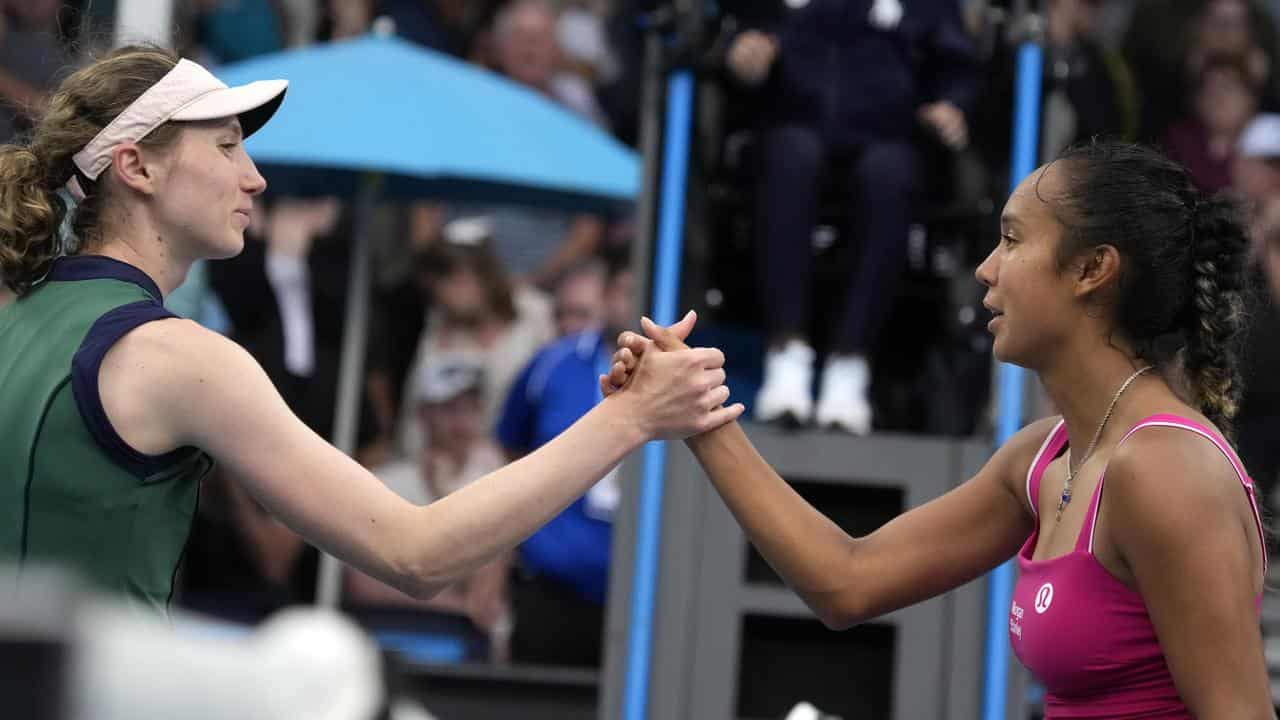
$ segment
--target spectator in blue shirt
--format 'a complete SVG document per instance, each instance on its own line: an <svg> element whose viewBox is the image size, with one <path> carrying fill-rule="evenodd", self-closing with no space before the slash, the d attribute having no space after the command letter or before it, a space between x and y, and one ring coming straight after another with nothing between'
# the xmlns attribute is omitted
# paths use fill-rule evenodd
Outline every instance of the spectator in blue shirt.
<svg viewBox="0 0 1280 720"><path fill-rule="evenodd" d="M612 515L619 496L613 472L519 547L519 557L511 588L515 625L510 645L512 662L598 667L601 657L604 607L609 565ZM511 389L497 427L497 438L512 460L534 450L566 429L600 401L597 377L606 370L617 332L633 323L631 274L619 262L609 265L601 304L605 310L604 325L563 337L542 349L518 376Z"/></svg>

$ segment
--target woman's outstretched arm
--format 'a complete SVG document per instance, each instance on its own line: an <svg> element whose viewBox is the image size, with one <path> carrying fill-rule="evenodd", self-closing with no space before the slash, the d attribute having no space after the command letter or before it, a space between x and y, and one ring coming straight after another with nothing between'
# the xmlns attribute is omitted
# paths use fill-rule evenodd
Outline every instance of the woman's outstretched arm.
<svg viewBox="0 0 1280 720"><path fill-rule="evenodd" d="M853 538L807 502L760 456L737 422L687 439L687 443L754 546L829 627L843 628L937 595L975 578L1012 556L1033 530L1034 520L1021 482L1034 454L1052 428L1052 421L1039 421L1016 434L971 480L935 500L904 513L869 535ZM620 342L628 352L619 360L625 372L641 356L649 355L652 344L625 334ZM658 351L678 350L684 346L675 335L646 321L644 330L656 341ZM629 380L615 363L613 380Z"/></svg>
<svg viewBox="0 0 1280 720"><path fill-rule="evenodd" d="M265 507L310 541L366 573L417 597L428 596L522 541L575 500L639 444L656 437L680 437L725 423L740 414L742 406L720 407L728 398L719 350L695 349L641 363L631 388L608 398L549 444L428 506L416 507L400 498L369 472L305 426L285 404L257 363L238 345L189 321L172 319L147 323L125 336L106 356L98 379L105 409L118 432L140 452L155 454L186 445L201 447L227 466Z"/></svg>

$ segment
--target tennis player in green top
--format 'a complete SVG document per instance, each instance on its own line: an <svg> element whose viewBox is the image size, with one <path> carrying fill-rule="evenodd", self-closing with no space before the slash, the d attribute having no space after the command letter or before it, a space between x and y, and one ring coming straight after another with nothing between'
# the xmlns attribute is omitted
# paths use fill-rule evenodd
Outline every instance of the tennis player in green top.
<svg viewBox="0 0 1280 720"><path fill-rule="evenodd" d="M47 110L24 142L0 148L0 275L19 298L0 313L0 562L66 564L139 605L165 611L195 508L198 485L215 460L228 466L258 500L309 541L365 572L415 596L427 596L523 540L598 481L629 452L651 438L687 436L735 419L743 407L726 402L722 353L711 348L652 355L627 390L609 398L544 448L427 507L412 506L294 417L251 356L225 338L166 312L162 297L180 284L195 259L231 257L241 251L253 201L266 185L241 144L280 107L287 82L269 79L230 89L200 66L156 47L125 47L68 77L51 97Z"/></svg>

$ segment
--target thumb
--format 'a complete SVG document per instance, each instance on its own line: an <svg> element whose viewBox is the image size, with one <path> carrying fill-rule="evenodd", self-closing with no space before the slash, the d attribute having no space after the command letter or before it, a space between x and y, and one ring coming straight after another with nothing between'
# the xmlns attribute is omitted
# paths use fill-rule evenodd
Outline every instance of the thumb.
<svg viewBox="0 0 1280 720"><path fill-rule="evenodd" d="M654 341L655 345L661 350L670 351L686 349L687 345L671 329L660 326L645 316L641 318L641 326L647 336Z"/></svg>
<svg viewBox="0 0 1280 720"><path fill-rule="evenodd" d="M690 310L686 314L682 319L667 328L680 340L686 340L692 331L697 321L696 311Z"/></svg>

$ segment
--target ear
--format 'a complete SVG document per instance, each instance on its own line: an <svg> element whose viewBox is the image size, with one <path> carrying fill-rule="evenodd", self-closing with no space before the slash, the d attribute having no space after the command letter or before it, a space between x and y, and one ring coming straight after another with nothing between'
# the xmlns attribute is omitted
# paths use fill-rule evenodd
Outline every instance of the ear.
<svg viewBox="0 0 1280 720"><path fill-rule="evenodd" d="M112 161L110 169L117 181L138 192L148 195L155 194L158 167L153 156L147 153L135 143L122 143L111 150Z"/></svg>
<svg viewBox="0 0 1280 720"><path fill-rule="evenodd" d="M1076 296L1094 295L1118 284L1121 268L1121 257L1114 245L1099 245L1082 255L1075 267Z"/></svg>

